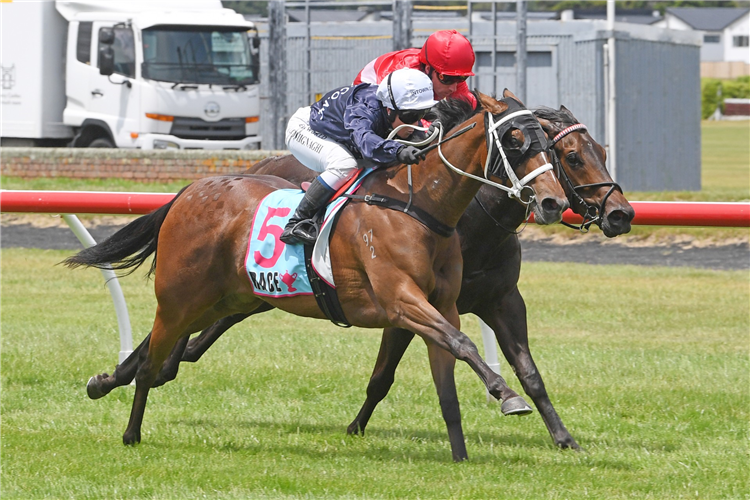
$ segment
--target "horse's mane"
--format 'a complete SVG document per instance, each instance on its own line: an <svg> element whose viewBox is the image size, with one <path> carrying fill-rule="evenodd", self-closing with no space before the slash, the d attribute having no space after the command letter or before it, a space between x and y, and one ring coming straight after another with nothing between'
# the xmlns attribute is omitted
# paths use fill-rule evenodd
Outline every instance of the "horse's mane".
<svg viewBox="0 0 750 500"><path fill-rule="evenodd" d="M534 115L538 118L546 120L562 128L579 123L579 121L574 117L570 111L563 107L558 110L548 107L542 106L533 110Z"/></svg>
<svg viewBox="0 0 750 500"><path fill-rule="evenodd" d="M478 96L474 94L477 99L478 107L475 111L472 104L463 99L457 98L447 98L439 101L430 111L425 118L429 121L440 121L445 130L449 130L464 122L481 110L481 105L479 102Z"/></svg>

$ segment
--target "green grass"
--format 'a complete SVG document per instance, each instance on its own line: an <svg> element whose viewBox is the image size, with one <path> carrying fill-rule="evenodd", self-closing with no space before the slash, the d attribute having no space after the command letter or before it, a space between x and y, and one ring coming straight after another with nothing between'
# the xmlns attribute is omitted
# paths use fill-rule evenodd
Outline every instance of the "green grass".
<svg viewBox="0 0 750 500"><path fill-rule="evenodd" d="M470 462L453 464L421 341L406 353L392 392L373 415L366 438L346 437L345 428L358 411L379 342L378 331L336 328L329 323L271 312L240 325L219 341L197 365L184 365L176 381L151 392L140 446L124 447L120 440L127 422L134 388L122 387L101 400L91 401L84 394L87 377L114 368L119 345L112 306L98 270L69 270L55 265L70 252L2 249L2 389L1 498L429 498L596 499L747 498L750 493L748 466L750 288L747 273L674 268L525 263L520 286L528 304L532 350L558 412L585 452L555 450L538 414L522 418L502 416L497 404L487 405L483 387L467 366L459 362L457 379ZM137 343L149 329L154 310L153 286L138 273L122 280ZM462 328L481 344L475 318L464 316ZM512 387L520 392L520 385L506 364L501 368Z"/></svg>

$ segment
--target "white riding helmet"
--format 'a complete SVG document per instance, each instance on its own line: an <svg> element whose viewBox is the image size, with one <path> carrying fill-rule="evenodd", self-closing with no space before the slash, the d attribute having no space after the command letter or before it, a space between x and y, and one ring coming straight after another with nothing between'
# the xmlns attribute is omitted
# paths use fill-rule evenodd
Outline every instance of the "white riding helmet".
<svg viewBox="0 0 750 500"><path fill-rule="evenodd" d="M378 84L376 95L383 105L396 111L403 110L426 110L438 103L433 98L433 87L431 79L424 73L418 70L409 68L402 68L391 73Z"/></svg>

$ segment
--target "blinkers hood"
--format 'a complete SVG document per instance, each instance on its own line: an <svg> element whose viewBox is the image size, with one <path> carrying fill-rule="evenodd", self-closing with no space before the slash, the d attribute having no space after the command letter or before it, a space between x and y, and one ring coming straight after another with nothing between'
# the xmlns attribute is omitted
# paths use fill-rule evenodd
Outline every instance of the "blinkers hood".
<svg viewBox="0 0 750 500"><path fill-rule="evenodd" d="M545 133L536 118L514 99L510 98L504 101L509 106L506 111L497 115L485 114L485 130L492 130L493 126L497 134L497 144L507 158L515 164L524 158L548 152L549 148L549 142ZM519 149L502 148L502 139L512 129L519 129L523 133L524 142ZM491 160L490 173L501 178L507 178L500 153ZM492 141L488 141L488 155L493 153ZM512 117L503 121L503 117L512 116ZM491 116L494 123L491 123Z"/></svg>

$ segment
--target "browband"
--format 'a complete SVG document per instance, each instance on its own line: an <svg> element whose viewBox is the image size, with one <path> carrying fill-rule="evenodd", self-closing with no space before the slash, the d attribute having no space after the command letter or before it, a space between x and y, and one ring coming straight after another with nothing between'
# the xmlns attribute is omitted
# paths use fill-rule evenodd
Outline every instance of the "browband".
<svg viewBox="0 0 750 500"><path fill-rule="evenodd" d="M577 130L584 130L588 128L583 124L578 123L570 126L566 128L557 134L551 142L551 147L555 145L558 141L570 133Z"/></svg>

